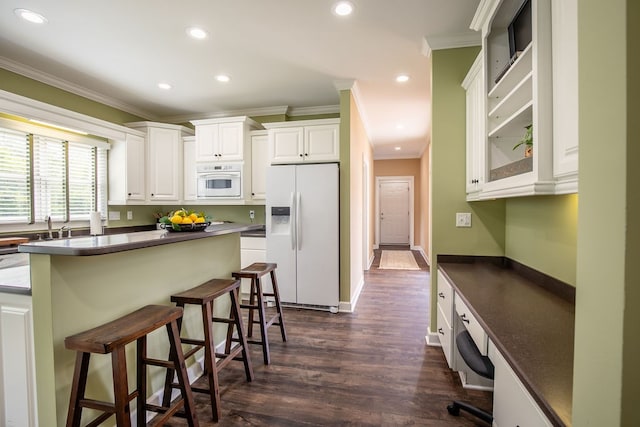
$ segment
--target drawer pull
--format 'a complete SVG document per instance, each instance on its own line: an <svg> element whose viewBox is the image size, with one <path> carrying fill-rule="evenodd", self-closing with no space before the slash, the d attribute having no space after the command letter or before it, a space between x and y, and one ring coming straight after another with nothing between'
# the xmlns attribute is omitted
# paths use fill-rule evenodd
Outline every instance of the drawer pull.
<svg viewBox="0 0 640 427"><path fill-rule="evenodd" d="M445 295L441 292L439 293L438 294L439 297L444 299L445 297Z"/></svg>
<svg viewBox="0 0 640 427"><path fill-rule="evenodd" d="M470 322L468 318L467 320L466 313L463 313L461 316L461 320L466 323L469 323Z"/></svg>
<svg viewBox="0 0 640 427"><path fill-rule="evenodd" d="M443 329L441 328L439 328L438 331L438 333L442 334L443 336L444 334Z"/></svg>

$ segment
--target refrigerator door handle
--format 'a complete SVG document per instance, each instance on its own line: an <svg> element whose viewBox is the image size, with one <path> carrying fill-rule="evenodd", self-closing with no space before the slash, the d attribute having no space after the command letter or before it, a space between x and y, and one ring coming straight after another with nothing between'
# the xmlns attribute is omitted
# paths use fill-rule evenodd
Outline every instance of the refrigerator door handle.
<svg viewBox="0 0 640 427"><path fill-rule="evenodd" d="M302 246L302 234L300 213L301 211L301 197L299 192L297 193L296 194L296 237L298 250L301 250Z"/></svg>
<svg viewBox="0 0 640 427"><path fill-rule="evenodd" d="M291 245L291 249L294 250L296 249L296 236L295 234L296 228L294 228L294 223L297 223L297 214L295 208L294 202L296 193L292 192L290 196L290 202L289 204L291 209L290 216L289 226L289 230Z"/></svg>

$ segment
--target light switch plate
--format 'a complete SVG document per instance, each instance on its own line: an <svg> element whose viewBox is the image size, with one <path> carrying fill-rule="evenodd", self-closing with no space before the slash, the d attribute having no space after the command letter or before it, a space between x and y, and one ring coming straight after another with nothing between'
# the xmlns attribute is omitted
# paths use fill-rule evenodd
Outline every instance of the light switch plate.
<svg viewBox="0 0 640 427"><path fill-rule="evenodd" d="M133 212L131 211L127 211L127 220L133 220Z"/></svg>
<svg viewBox="0 0 640 427"><path fill-rule="evenodd" d="M471 227L471 213L456 213L456 227Z"/></svg>

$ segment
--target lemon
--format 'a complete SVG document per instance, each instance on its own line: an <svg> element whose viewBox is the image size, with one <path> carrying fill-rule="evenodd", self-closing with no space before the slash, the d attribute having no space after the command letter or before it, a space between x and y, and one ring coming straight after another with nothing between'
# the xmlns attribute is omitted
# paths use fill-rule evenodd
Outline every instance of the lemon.
<svg viewBox="0 0 640 427"><path fill-rule="evenodd" d="M196 222L197 218L198 220L198 215L194 213L192 213L189 215L189 219L190 218L192 222Z"/></svg>
<svg viewBox="0 0 640 427"><path fill-rule="evenodd" d="M175 224L179 224L183 223L183 217L177 214L175 214L171 217L170 221Z"/></svg>
<svg viewBox="0 0 640 427"><path fill-rule="evenodd" d="M182 224L192 224L193 222L189 216L184 216L186 217L182 218Z"/></svg>
<svg viewBox="0 0 640 427"><path fill-rule="evenodd" d="M203 217L197 217L194 222L197 223L203 223L205 222L205 218Z"/></svg>

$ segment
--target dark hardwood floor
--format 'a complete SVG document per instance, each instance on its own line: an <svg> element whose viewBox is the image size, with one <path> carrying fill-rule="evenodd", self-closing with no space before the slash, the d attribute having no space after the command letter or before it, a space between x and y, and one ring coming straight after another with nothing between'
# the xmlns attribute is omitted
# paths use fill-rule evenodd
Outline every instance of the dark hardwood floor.
<svg viewBox="0 0 640 427"><path fill-rule="evenodd" d="M377 270L380 254L378 249L372 268L365 274L365 285L354 313L331 314L327 312L285 308L285 317L289 341L282 343L276 326L270 329L272 365L263 365L259 347L253 345L251 352L256 380L247 384L241 362L231 364L220 373L222 417L218 423L212 423L208 396L195 393L200 426L395 426L406 425L429 426L468 426L485 425L466 414L454 418L447 413L446 406L452 399L467 400L485 409L491 409L491 393L462 389L458 376L449 370L440 348L427 346L425 342L429 318L428 266L422 257L414 251L422 271ZM173 418L171 425L186 425L185 421Z"/></svg>

